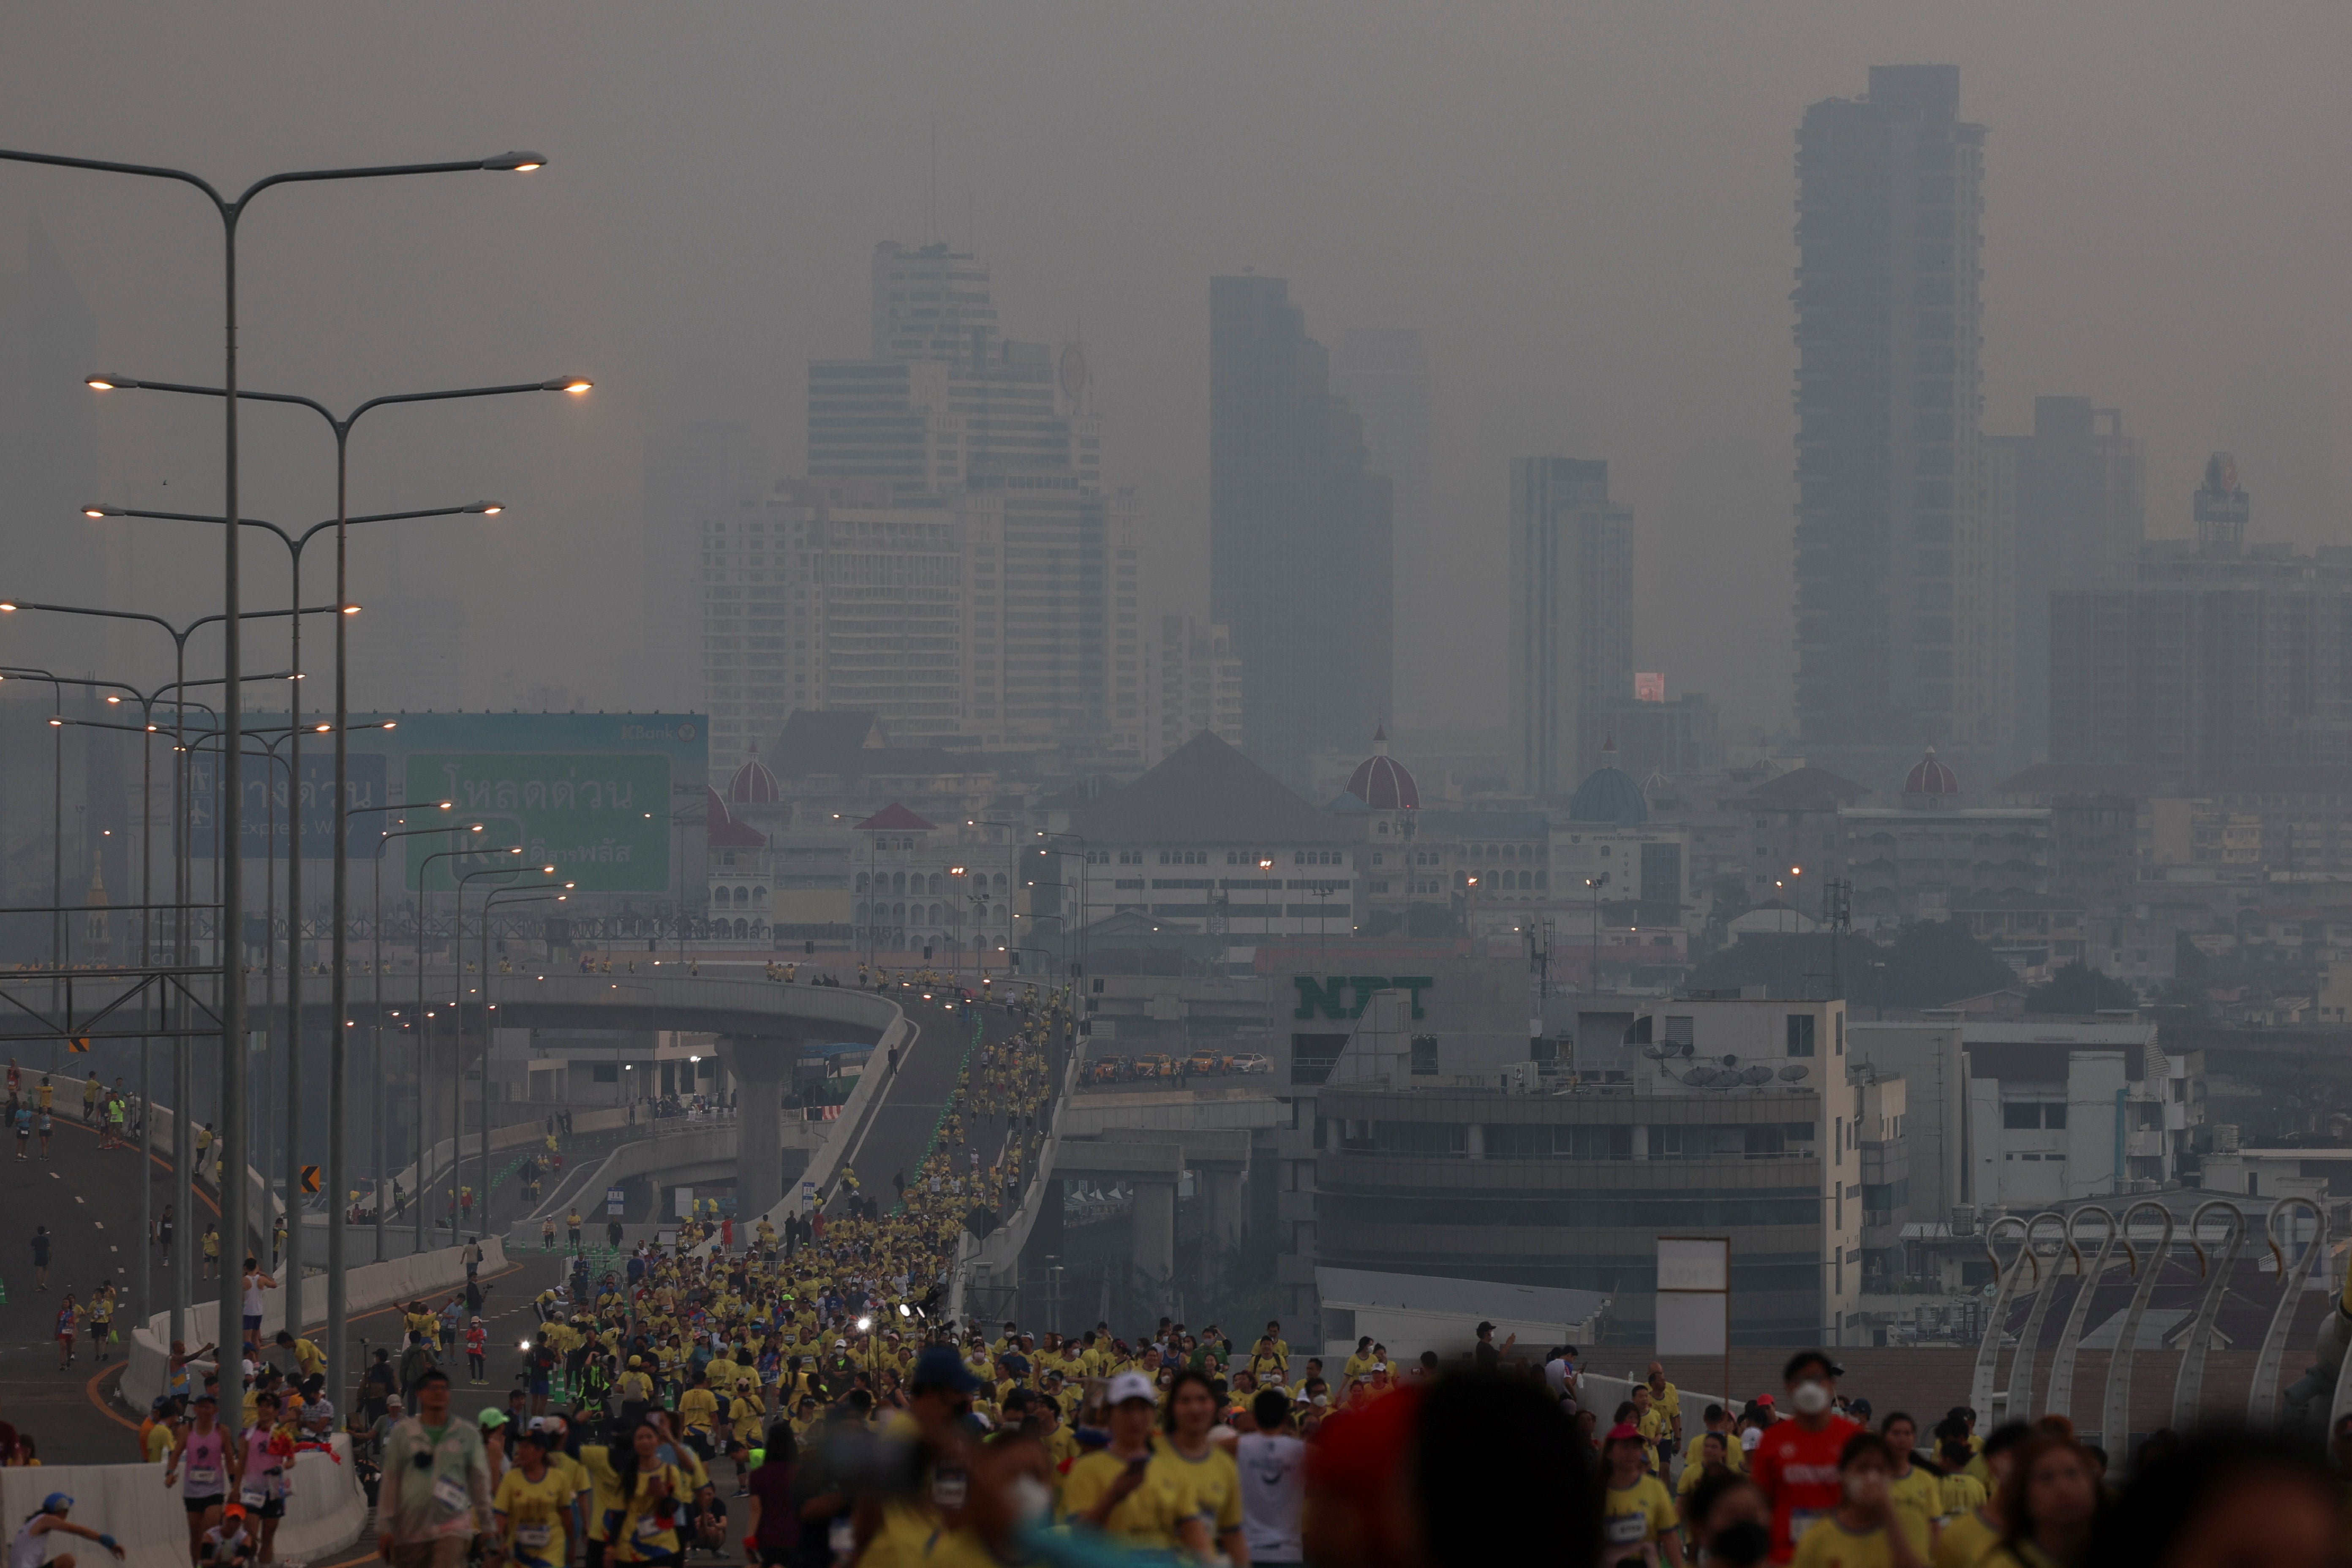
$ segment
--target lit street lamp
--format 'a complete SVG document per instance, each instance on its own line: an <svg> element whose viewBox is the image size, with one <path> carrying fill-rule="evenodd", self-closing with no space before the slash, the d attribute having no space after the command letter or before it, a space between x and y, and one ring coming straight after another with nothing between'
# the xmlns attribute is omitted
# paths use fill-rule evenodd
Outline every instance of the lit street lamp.
<svg viewBox="0 0 2352 1568"><path fill-rule="evenodd" d="M224 228L224 513L231 524L224 531L225 677L228 693L224 717L229 754L241 751L240 534L240 447L238 426L237 238L239 222L255 198L276 185L477 171L527 173L545 164L542 154L515 152L466 161L285 172L261 177L232 198L198 174L168 167L0 149L0 160L175 181L201 192L213 205ZM219 1372L222 1419L233 1439L243 1425L244 1374L229 1334L232 1324L241 1321L242 1281L233 1256L247 1245L247 1219L242 1183L223 1183L221 1232L232 1254L224 1258L217 1289L222 1352ZM226 944L221 956L223 1169L243 1167L248 1133L235 1110L243 1098L246 1002L234 944ZM230 931L242 931L242 879L232 876L224 880L222 919ZM232 844L241 839L242 802L233 791L226 799L226 833Z"/></svg>

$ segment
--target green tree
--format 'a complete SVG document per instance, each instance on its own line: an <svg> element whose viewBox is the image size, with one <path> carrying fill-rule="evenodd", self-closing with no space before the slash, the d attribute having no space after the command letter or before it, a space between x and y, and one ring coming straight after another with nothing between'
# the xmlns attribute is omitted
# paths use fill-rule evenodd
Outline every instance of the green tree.
<svg viewBox="0 0 2352 1568"><path fill-rule="evenodd" d="M2106 976L2100 971L2076 960L2054 971L2049 983L2027 988L2024 1010L2033 1013L2085 1014L2105 1009L2132 1007L2137 1005L2137 994L2125 983Z"/></svg>

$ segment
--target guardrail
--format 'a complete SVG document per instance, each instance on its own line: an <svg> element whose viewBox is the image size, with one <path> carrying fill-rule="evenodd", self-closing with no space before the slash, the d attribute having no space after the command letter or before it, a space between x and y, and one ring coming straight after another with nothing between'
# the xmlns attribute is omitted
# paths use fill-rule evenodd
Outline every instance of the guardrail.
<svg viewBox="0 0 2352 1568"><path fill-rule="evenodd" d="M177 1490L164 1488L160 1464L129 1463L113 1465L51 1465L0 1468L0 1520L19 1521L37 1511L47 1494L62 1490L75 1499L75 1522L114 1535L129 1564L186 1567L189 1563L187 1520ZM275 1542L278 1558L285 1561L313 1561L355 1543L365 1527L369 1506L352 1463L349 1437L336 1433L327 1452L299 1451L289 1476L291 1485ZM111 1562L99 1548L75 1552L77 1561Z"/></svg>

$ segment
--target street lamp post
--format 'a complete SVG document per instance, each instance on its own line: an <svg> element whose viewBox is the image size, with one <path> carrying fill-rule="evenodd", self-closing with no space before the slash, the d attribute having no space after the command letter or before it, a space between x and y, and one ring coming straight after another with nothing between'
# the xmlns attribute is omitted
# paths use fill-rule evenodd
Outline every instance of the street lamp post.
<svg viewBox="0 0 2352 1568"><path fill-rule="evenodd" d="M386 1180L388 1078L383 1069L383 996L382 981L384 970L381 891L381 875L384 847L394 839L417 835L484 831L486 825L477 823L379 831L378 844L372 858L373 905L372 921L373 1019L372 1030L372 1063L380 1087L375 1096L372 1160L375 1190L375 1261L384 1261L387 1215L391 1206L391 1184ZM435 804L434 810L452 810L453 801ZM421 1049L416 1067L421 1089L423 1068ZM407 808L366 807L367 812Z"/></svg>
<svg viewBox="0 0 2352 1568"><path fill-rule="evenodd" d="M256 196L279 184L480 171L528 172L543 166L544 156L519 152L465 161L284 172L257 179L232 199L198 174L173 168L0 149L0 160L177 181L204 194L222 222L224 247L224 511L230 522L224 534L225 676L229 692L224 713L229 756L241 751L239 535L240 497L236 242L240 221ZM224 1168L243 1163L247 1132L235 1110L244 1095L242 1049L247 1011L236 942L230 942L221 957ZM219 1387L225 1427L234 1436L242 1426L243 1373L226 1342L230 1325L241 1316L241 1280L236 1269L223 1268L219 1283L219 1308L224 1342ZM242 1247L246 1220L242 1186L224 1183L222 1227L232 1247ZM241 933L244 900L239 878L224 879L222 918L229 932ZM224 826L228 843L241 842L242 802L232 792Z"/></svg>
<svg viewBox="0 0 2352 1568"><path fill-rule="evenodd" d="M412 1021L419 1035L416 1049L417 1068L416 1116L416 1191L415 1194L415 1251L420 1254L425 1250L427 1218L425 1190L428 1181L425 1079L430 1044L429 1016L425 1013L425 984L426 918L426 886L431 864L437 859L521 852L519 846L499 850L463 847L427 854L419 864L416 910L417 981L416 1015ZM460 903L460 929L453 930L453 954L460 949L462 908ZM453 1126L452 1135L454 1168L457 1130ZM486 825L474 824L466 831L480 833Z"/></svg>
<svg viewBox="0 0 2352 1568"><path fill-rule="evenodd" d="M526 874L528 868L509 865L483 868L457 877L457 911L453 928L453 1028L455 1032L455 1071L453 1075L453 1123L452 1181L453 1199L462 1185L462 1107L465 1047L465 1018L462 961L463 909L467 882L484 876L517 876ZM482 1216L487 1230L488 1196L488 1172L489 1131L488 1119L488 989L486 958L481 991L484 1008L483 1084L479 1099L482 1123L479 1142ZM452 1219L453 1245L457 1245L458 1215L453 1204ZM539 868L541 875L553 875L556 868L551 864ZM483 912L487 942L488 902ZM523 852L518 845L509 851L518 857Z"/></svg>
<svg viewBox="0 0 2352 1568"><path fill-rule="evenodd" d="M287 876L289 990L286 1179L289 1207L297 1187L302 1026L302 870L305 816L301 805L299 685L289 705L293 728L289 749L290 838ZM339 515L298 533L264 520L243 518L239 524L268 531L289 552L290 604L300 605L302 552L329 528L336 531L339 563L335 611L337 700L334 722L317 728L332 732L337 761L336 805L342 803L347 718L342 699L345 623L358 609L349 600L340 562L347 525L462 515L499 515L504 505L488 500L460 506L344 518L339 444ZM342 1141L345 986L341 977L343 957L340 937L334 944L337 976L331 984L331 1006L336 1024L331 1034L328 1191L340 1195L347 1174ZM343 1279L342 1207L339 1202L330 1205L328 1270L331 1342L340 1344ZM163 511L91 503L82 509L88 518L226 523L223 516ZM102 389L144 388L218 395L218 390L96 375L89 384ZM300 1226L289 1223L286 1264L296 1292L289 1304L299 1304L303 1265ZM301 679L300 615L289 616L289 665ZM340 809L330 809L335 863L341 868L345 816ZM344 912L338 905L331 921L340 933ZM341 1386L341 1364L330 1369L336 1386ZM240 394L277 401L271 395Z"/></svg>
<svg viewBox="0 0 2352 1568"><path fill-rule="evenodd" d="M348 721L347 630L341 616L335 624L334 722L338 727L334 750L330 1008L338 1023L330 1048L330 1180L339 1194L348 1175L344 1131L347 1099L347 1052L344 1015L348 1005L348 752L340 727ZM348 514L348 452L350 435L359 419L373 409L394 405L460 400L534 392L586 393L593 384L584 377L566 376L538 382L379 395L363 401L340 417L319 400L297 395L277 394L215 388L123 378L91 377L93 389L137 389L277 403L308 408L326 421L334 437L336 464L335 595L338 605L348 605L348 527L358 522L451 513L408 513L354 519ZM344 1324L347 1320L344 1211L339 1202L331 1215L328 1244L331 1386L345 1385ZM482 503L460 510L496 515L502 508ZM299 544L290 544L296 555L296 598L299 603Z"/></svg>
<svg viewBox="0 0 2352 1568"><path fill-rule="evenodd" d="M517 888L493 889L486 897L482 910L481 952L483 1040L481 1058L481 1082L478 1100L480 1122L478 1178L481 1184L481 1233L489 1234L492 1182L489 1166L490 1146L488 1071L494 1041L490 982L491 909L509 892L525 892L526 896L508 900L511 902L565 901L576 883L566 882L563 893L541 893ZM554 867L542 867L542 874L554 874Z"/></svg>

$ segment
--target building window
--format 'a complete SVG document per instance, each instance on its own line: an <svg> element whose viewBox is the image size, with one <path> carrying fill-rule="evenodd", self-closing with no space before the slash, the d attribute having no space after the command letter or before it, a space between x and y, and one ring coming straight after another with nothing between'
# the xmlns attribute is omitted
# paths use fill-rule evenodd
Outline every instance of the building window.
<svg viewBox="0 0 2352 1568"><path fill-rule="evenodd" d="M1787 1055L1792 1058L1802 1057L1810 1058L1815 1055L1815 1017L1810 1014L1788 1015L1786 1020L1786 1038Z"/></svg>
<svg viewBox="0 0 2352 1568"><path fill-rule="evenodd" d="M1435 1076L1439 1071L1438 1037L1433 1035L1419 1035L1412 1037L1410 1072L1416 1076Z"/></svg>
<svg viewBox="0 0 2352 1568"><path fill-rule="evenodd" d="M2062 1101L2010 1100L2002 1103L2003 1124L2004 1130L2064 1130L2067 1125L2067 1104Z"/></svg>

